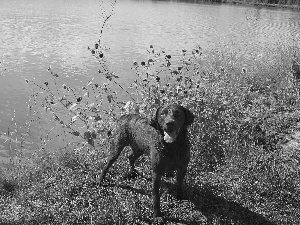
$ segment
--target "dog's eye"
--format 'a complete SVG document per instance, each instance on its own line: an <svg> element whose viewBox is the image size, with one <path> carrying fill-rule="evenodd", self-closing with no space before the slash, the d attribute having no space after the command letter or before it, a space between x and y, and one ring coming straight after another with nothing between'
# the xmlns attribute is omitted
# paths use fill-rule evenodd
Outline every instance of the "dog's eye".
<svg viewBox="0 0 300 225"><path fill-rule="evenodd" d="M162 111L161 114L165 116L168 114L168 110L166 109Z"/></svg>

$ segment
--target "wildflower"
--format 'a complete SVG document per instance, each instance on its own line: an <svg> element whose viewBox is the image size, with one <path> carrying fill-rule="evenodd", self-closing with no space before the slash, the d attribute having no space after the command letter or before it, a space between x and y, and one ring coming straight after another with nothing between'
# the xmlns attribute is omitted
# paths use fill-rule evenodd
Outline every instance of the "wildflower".
<svg viewBox="0 0 300 225"><path fill-rule="evenodd" d="M142 66L145 66L146 63L143 61L141 63Z"/></svg>
<svg viewBox="0 0 300 225"><path fill-rule="evenodd" d="M167 60L168 59L171 59L171 55L166 55Z"/></svg>
<svg viewBox="0 0 300 225"><path fill-rule="evenodd" d="M242 70L243 73L246 73L247 72L245 67L243 67Z"/></svg>
<svg viewBox="0 0 300 225"><path fill-rule="evenodd" d="M104 56L103 52L102 54L101 52L99 55L100 58L103 58Z"/></svg>
<svg viewBox="0 0 300 225"><path fill-rule="evenodd" d="M43 83L47 86L48 84L48 82Z"/></svg>
<svg viewBox="0 0 300 225"><path fill-rule="evenodd" d="M95 54L95 50L92 50L91 53L94 54Z"/></svg>
<svg viewBox="0 0 300 225"><path fill-rule="evenodd" d="M153 45L150 45L150 48L153 48Z"/></svg>
<svg viewBox="0 0 300 225"><path fill-rule="evenodd" d="M95 49L98 49L98 45L99 46L97 42L95 45Z"/></svg>
<svg viewBox="0 0 300 225"><path fill-rule="evenodd" d="M160 77L156 76L156 81L159 82L160 81Z"/></svg>

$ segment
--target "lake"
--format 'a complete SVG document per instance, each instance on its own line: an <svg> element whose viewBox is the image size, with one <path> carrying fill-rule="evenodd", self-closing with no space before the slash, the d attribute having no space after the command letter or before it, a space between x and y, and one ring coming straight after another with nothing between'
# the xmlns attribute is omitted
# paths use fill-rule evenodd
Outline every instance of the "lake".
<svg viewBox="0 0 300 225"><path fill-rule="evenodd" d="M261 8L238 5L193 3L176 1L127 0L119 0L116 5L113 16L106 22L101 40L109 50L106 57L110 67L120 77L118 82L127 87L134 78L134 71L131 70L132 62L148 58L147 49L151 45L158 49L162 49L175 56L180 54L182 49L190 50L198 45L205 49L216 50L226 47L235 51L250 61L267 50L274 49L279 45L293 46L300 38L300 12L285 9ZM72 86L80 86L80 83L93 79L100 83L105 81L98 73L98 62L87 49L87 46L93 46L99 38L101 28L104 18L104 8L107 13L110 9L109 3L93 0L1 0L0 5L0 132L0 160L9 157L9 142L7 138L8 126L11 133L15 130L22 132L20 127L25 123L28 112L28 103L32 85L26 84L25 79L29 79L41 84L50 79L51 76L47 70L50 64L53 71L59 74L61 83L65 83ZM37 128L36 133L29 137L28 148L31 142L35 142L39 132Z"/></svg>

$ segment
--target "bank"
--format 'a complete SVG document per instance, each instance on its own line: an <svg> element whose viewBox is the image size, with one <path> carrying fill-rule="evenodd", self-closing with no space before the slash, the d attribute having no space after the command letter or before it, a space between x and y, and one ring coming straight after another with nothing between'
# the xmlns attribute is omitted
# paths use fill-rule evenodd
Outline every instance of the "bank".
<svg viewBox="0 0 300 225"><path fill-rule="evenodd" d="M276 0L247 0L243 1L239 0L220 0L224 3L237 4L244 4L256 6L265 7L284 8L289 9L300 10L300 1L298 0Z"/></svg>

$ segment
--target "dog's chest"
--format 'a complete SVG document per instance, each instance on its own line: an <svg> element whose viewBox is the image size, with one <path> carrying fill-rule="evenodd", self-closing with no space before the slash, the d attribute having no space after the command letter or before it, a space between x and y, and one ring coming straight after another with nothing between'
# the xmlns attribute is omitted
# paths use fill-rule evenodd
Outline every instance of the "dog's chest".
<svg viewBox="0 0 300 225"><path fill-rule="evenodd" d="M163 157L167 158L169 168L170 167L177 167L182 164L185 165L189 160L190 156L189 147L187 143L165 143L165 145L161 153Z"/></svg>

